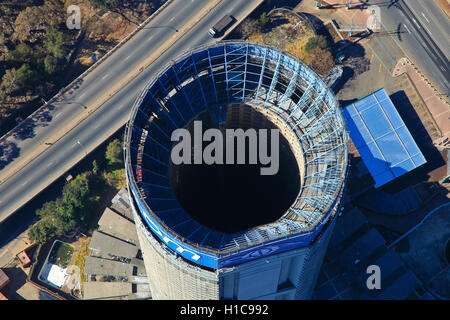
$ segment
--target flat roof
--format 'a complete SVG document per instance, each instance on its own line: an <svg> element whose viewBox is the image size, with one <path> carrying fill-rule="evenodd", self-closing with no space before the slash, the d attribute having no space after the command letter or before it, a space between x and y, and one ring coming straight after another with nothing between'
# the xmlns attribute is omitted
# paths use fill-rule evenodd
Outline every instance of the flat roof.
<svg viewBox="0 0 450 320"><path fill-rule="evenodd" d="M425 159L395 107L386 92L383 88L349 105L343 109L342 113L346 122L349 134L362 159L367 167L375 182L375 188L379 187L412 170L426 163Z"/></svg>
<svg viewBox="0 0 450 320"><path fill-rule="evenodd" d="M83 282L84 293L83 298L84 300L95 299L101 299L116 298L120 297L127 296L132 293L132 284L124 282L103 282L96 281L92 282Z"/></svg>
<svg viewBox="0 0 450 320"><path fill-rule="evenodd" d="M112 235L129 242L133 242L135 244L139 243L136 230L135 224L107 207L101 217L98 223L100 230L104 232Z"/></svg>
<svg viewBox="0 0 450 320"><path fill-rule="evenodd" d="M94 232L89 246L91 250L99 251L105 254L109 254L114 255L121 257L132 258L136 257L139 247L129 242L124 241L103 233L96 230Z"/></svg>
<svg viewBox="0 0 450 320"><path fill-rule="evenodd" d="M84 268L84 273L88 275L105 275L120 276L125 277L133 275L133 265L131 264L116 261L100 258L95 257L87 256Z"/></svg>

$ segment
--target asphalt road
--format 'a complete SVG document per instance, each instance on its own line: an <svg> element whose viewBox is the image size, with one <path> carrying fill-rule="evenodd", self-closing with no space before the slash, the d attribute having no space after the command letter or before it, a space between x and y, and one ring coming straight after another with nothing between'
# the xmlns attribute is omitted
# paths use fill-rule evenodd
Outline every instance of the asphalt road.
<svg viewBox="0 0 450 320"><path fill-rule="evenodd" d="M122 125L126 122L133 104L137 96L148 82L153 78L158 71L172 59L193 47L214 42L207 33L208 29L224 15L228 13L234 16L246 11L255 2L246 0L235 0L231 1L223 1L208 14L153 63L80 124L33 161L5 182L0 185L0 222L8 217L24 203L34 197L44 188L48 181L52 181L59 176L58 171L71 167L86 154L87 150L91 150L105 140L105 135L109 128ZM169 6L151 23L151 27L143 29L125 46L99 66L95 72L95 76L91 76L72 94L55 106L52 122L57 119L59 125L63 125L63 120L73 116L74 112L80 112L83 107L78 105L87 105L93 102L99 94L111 83L117 80L142 58L162 43L199 10L203 7L207 0L179 0ZM59 126L49 126L40 129L45 131L38 136L42 141L54 131L58 130ZM31 138L29 144L37 142Z"/></svg>
<svg viewBox="0 0 450 320"><path fill-rule="evenodd" d="M394 38L402 49L406 52L408 56L437 87L442 94L446 95L450 95L450 67L448 59L450 48L448 37L450 33L450 24L448 18L433 0L409 0L389 1L382 0L374 3L379 5L381 9L381 21L385 29L390 32L397 32Z"/></svg>

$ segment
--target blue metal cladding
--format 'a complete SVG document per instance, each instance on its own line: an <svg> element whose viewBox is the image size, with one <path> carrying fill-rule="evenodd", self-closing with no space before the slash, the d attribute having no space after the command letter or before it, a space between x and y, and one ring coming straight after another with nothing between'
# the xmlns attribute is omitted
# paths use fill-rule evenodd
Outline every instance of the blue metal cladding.
<svg viewBox="0 0 450 320"><path fill-rule="evenodd" d="M322 231L324 227L334 216L345 181L347 169L347 138L344 122L336 100L321 78L300 61L274 48L252 43L236 42L225 42L213 46L198 48L181 56L165 67L151 83L146 86L136 101L127 126L125 140L126 168L129 188L145 223L161 241L182 257L197 264L212 268L229 266L267 255L309 245ZM305 172L301 178L301 188L298 198L279 221L234 234L226 234L211 230L191 218L180 205L173 194L168 177L168 167L171 144L170 137L173 130L185 126L187 122L202 111L208 111L211 116L220 122L225 121L227 104L236 102L253 104L271 111L283 120L297 138L303 153Z"/></svg>
<svg viewBox="0 0 450 320"><path fill-rule="evenodd" d="M152 218L147 209L142 203L133 185L131 185L131 191L136 202L139 210L147 225L155 235L171 249L184 258L197 264L207 267L216 269L239 264L270 255L301 247L307 246L324 231L324 227L329 221L331 214L328 214L312 231L281 238L273 241L269 241L262 244L253 246L227 254L213 253L195 248L184 241L175 237L170 233L166 232L160 224Z"/></svg>
<svg viewBox="0 0 450 320"><path fill-rule="evenodd" d="M354 144L375 181L375 187L379 187L412 170L426 163L426 160L421 152L387 94L383 88L355 102L344 108L343 114L351 138Z"/></svg>

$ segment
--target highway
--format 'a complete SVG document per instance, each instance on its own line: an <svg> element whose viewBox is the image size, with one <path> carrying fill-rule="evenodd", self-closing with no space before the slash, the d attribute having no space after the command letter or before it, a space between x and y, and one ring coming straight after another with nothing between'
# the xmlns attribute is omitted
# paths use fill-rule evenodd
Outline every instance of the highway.
<svg viewBox="0 0 450 320"><path fill-rule="evenodd" d="M384 28L388 31L396 31L399 33L393 37L408 56L435 85L442 94L446 95L450 95L450 65L448 59L450 52L450 45L448 39L450 32L450 26L449 19L434 1L404 0L387 2L383 0L378 2L381 10L381 21Z"/></svg>
<svg viewBox="0 0 450 320"><path fill-rule="evenodd" d="M108 137L125 124L134 101L147 82L151 80L162 67L177 56L193 47L214 42L207 33L208 29L225 14L229 13L236 17L248 11L261 1L236 0L232 1L222 1L147 68L126 85L81 123L17 173L0 185L0 222L6 218L63 174ZM37 143L43 143L67 121L95 101L113 82L118 81L151 52L162 44L207 4L209 0L177 0L160 13L147 27L140 31L123 47L106 60L91 74L80 85L73 93L66 96L60 102L53 104L52 119L48 126L35 128L36 137L18 142L21 150L26 150Z"/></svg>

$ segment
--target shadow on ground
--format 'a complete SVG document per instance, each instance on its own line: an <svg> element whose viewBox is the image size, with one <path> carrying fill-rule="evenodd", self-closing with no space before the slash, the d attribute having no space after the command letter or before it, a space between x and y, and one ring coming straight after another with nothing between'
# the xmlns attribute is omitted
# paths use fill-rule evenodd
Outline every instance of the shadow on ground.
<svg viewBox="0 0 450 320"><path fill-rule="evenodd" d="M1 145L0 146L0 170L2 169L9 164L9 163L20 155L20 148L18 148L16 144L11 142L6 142Z"/></svg>
<svg viewBox="0 0 450 320"><path fill-rule="evenodd" d="M9 268L2 268L2 269L8 277L10 279L10 283L2 290L3 294L10 300L24 300L24 298L15 291L19 290L26 282L27 275L21 268L15 267L11 267Z"/></svg>

